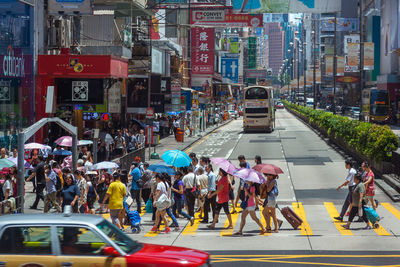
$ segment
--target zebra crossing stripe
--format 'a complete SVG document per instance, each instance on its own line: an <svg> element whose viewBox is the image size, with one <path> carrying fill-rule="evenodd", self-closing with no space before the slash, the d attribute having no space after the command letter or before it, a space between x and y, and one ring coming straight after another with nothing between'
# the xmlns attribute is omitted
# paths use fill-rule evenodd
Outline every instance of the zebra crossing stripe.
<svg viewBox="0 0 400 267"><path fill-rule="evenodd" d="M352 231L346 229L341 226L345 222L341 222L334 219L334 217L338 217L339 215L339 214L336 208L332 202L324 202L324 205L333 221L335 226L339 232L343 235L348 236L354 235Z"/></svg>
<svg viewBox="0 0 400 267"><path fill-rule="evenodd" d="M200 211L196 213L194 217L195 217L195 220L193 225L191 226L189 222L182 233L182 235L195 235L198 228L200 224L201 219L199 217L201 213L201 211Z"/></svg>
<svg viewBox="0 0 400 267"><path fill-rule="evenodd" d="M236 208L236 212L235 214L231 214L232 223L233 227L232 229L226 229L229 225L229 221L227 218L224 225L224 229L220 232L220 236L232 236L234 228L235 228L236 223L238 219L241 214L240 212L241 210L240 206ZM231 211L232 213L233 209L233 207Z"/></svg>
<svg viewBox="0 0 400 267"><path fill-rule="evenodd" d="M381 205L391 213L399 220L400 220L400 211L396 209L396 208L389 203L381 203Z"/></svg>
<svg viewBox="0 0 400 267"><path fill-rule="evenodd" d="M306 218L305 210L301 202L293 202L292 204L294 211L303 221L302 226L301 224L300 229L301 235L312 236L313 234L312 230Z"/></svg>

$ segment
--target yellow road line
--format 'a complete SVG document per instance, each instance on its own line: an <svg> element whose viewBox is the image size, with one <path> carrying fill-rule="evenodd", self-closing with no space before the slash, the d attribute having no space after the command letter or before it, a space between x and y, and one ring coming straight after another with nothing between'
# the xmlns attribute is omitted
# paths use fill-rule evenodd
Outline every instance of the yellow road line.
<svg viewBox="0 0 400 267"><path fill-rule="evenodd" d="M104 219L108 220L110 218L110 214L108 213L104 214L101 214Z"/></svg>
<svg viewBox="0 0 400 267"><path fill-rule="evenodd" d="M339 214L337 210L332 202L324 202L324 204L329 214L333 221L335 226L340 233L347 236L354 235L352 231L345 229L340 225L344 223L339 221L338 221L333 218L339 216Z"/></svg>
<svg viewBox="0 0 400 267"><path fill-rule="evenodd" d="M398 210L393 206L389 203L381 203L382 206L390 212L399 220L400 220L400 211Z"/></svg>
<svg viewBox="0 0 400 267"><path fill-rule="evenodd" d="M233 227L232 229L224 229L226 228L229 226L229 222L228 217L226 220L224 226L224 228L220 233L220 236L232 236L235 226L236 223L239 217L240 214L241 216L241 213L239 213L241 210L240 206L236 208L236 212L235 214L231 214L232 223ZM233 212L233 207L232 210Z"/></svg>
<svg viewBox="0 0 400 267"><path fill-rule="evenodd" d="M301 202L293 202L292 204L294 211L303 221L303 222L300 227L301 236L302 235L312 236L313 234L312 230L306 218L305 210Z"/></svg>
<svg viewBox="0 0 400 267"><path fill-rule="evenodd" d="M207 140L210 136L210 134L197 141L191 146L188 148L183 151L188 154L189 153L196 147Z"/></svg>
<svg viewBox="0 0 400 267"><path fill-rule="evenodd" d="M182 233L182 235L195 235L198 228L200 224L201 219L199 217L201 213L201 211L200 211L195 214L195 220L193 225L191 226L189 222Z"/></svg>

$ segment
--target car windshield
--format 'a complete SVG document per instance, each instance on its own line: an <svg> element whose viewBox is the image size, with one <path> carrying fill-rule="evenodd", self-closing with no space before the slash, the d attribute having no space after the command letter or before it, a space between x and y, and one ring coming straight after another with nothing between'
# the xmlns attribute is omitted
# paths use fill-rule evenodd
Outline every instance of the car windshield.
<svg viewBox="0 0 400 267"><path fill-rule="evenodd" d="M130 238L125 234L119 230L116 226L109 222L105 220L98 224L97 223L97 228L99 229L105 234L117 245L126 253L131 253L135 251L141 244L135 241Z"/></svg>

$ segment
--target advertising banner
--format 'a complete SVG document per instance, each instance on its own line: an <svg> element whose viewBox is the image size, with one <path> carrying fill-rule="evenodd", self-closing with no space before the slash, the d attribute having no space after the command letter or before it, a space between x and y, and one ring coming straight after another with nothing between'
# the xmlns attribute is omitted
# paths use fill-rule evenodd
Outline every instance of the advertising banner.
<svg viewBox="0 0 400 267"><path fill-rule="evenodd" d="M191 64L191 68L192 74L214 74L214 28L191 28L191 42L192 48L191 57L192 61Z"/></svg>
<svg viewBox="0 0 400 267"><path fill-rule="evenodd" d="M237 36L224 36L220 41L220 47L222 51L225 51L231 54L238 54L239 52L239 37Z"/></svg>
<svg viewBox="0 0 400 267"><path fill-rule="evenodd" d="M358 72L359 66L359 53L360 47L359 43L348 43L347 45L348 49L348 53L349 54L345 55L345 72Z"/></svg>
<svg viewBox="0 0 400 267"><path fill-rule="evenodd" d="M150 36L152 40L155 40L166 39L165 36L166 32L165 31L165 26L166 22L165 20L166 14L166 10L164 9L158 9L154 16L152 16L151 24L150 29Z"/></svg>
<svg viewBox="0 0 400 267"><path fill-rule="evenodd" d="M370 42L365 42L364 45L364 70L373 70L374 68L374 43Z"/></svg>
<svg viewBox="0 0 400 267"><path fill-rule="evenodd" d="M221 61L221 72L222 76L226 83L238 83L239 81L239 73L238 68L239 62L238 58L222 58Z"/></svg>
<svg viewBox="0 0 400 267"><path fill-rule="evenodd" d="M192 89L201 92L205 94L204 96L207 97L211 97L212 79L212 75L192 75Z"/></svg>
<svg viewBox="0 0 400 267"><path fill-rule="evenodd" d="M260 70L254 69L247 69L246 71L245 69L245 74L246 78L266 78L267 76L267 70L265 69Z"/></svg>
<svg viewBox="0 0 400 267"><path fill-rule="evenodd" d="M122 85L120 81L116 81L108 90L108 102L107 100L108 107L108 112L111 113L121 113L121 89Z"/></svg>
<svg viewBox="0 0 400 267"><path fill-rule="evenodd" d="M348 44L351 43L360 43L360 40L359 35L347 35L345 36L344 37L344 54L348 54Z"/></svg>
<svg viewBox="0 0 400 267"><path fill-rule="evenodd" d="M127 101L127 107L130 108L147 108L148 92L148 78L133 78L135 79L130 79L128 80Z"/></svg>
<svg viewBox="0 0 400 267"><path fill-rule="evenodd" d="M202 10L193 10L191 18L193 25L209 26L236 27L262 27L263 19L262 14L235 14L230 10L219 10L206 9Z"/></svg>
<svg viewBox="0 0 400 267"><path fill-rule="evenodd" d="M313 70L307 70L306 77L307 86L308 85L313 85ZM320 84L321 82L321 72L320 70L316 70L315 75L316 73L316 80L315 78L316 84Z"/></svg>
<svg viewBox="0 0 400 267"><path fill-rule="evenodd" d="M341 1L323 0L247 0L233 0L233 10L240 13L244 12L259 13L329 13L341 11Z"/></svg>
<svg viewBox="0 0 400 267"><path fill-rule="evenodd" d="M354 31L354 32L359 30L359 18L337 18L336 27L336 31L347 31L349 32ZM321 31L334 31L334 23L335 19L333 18L324 18L322 19L321 20Z"/></svg>
<svg viewBox="0 0 400 267"><path fill-rule="evenodd" d="M326 68L325 70L325 74L329 76L332 76L334 71L333 68L333 63L334 65L333 58L335 57L331 56L327 56L325 57L326 61L325 63Z"/></svg>
<svg viewBox="0 0 400 267"><path fill-rule="evenodd" d="M345 65L344 56L338 56L337 59L337 74L335 75L339 76L343 76L344 74Z"/></svg>

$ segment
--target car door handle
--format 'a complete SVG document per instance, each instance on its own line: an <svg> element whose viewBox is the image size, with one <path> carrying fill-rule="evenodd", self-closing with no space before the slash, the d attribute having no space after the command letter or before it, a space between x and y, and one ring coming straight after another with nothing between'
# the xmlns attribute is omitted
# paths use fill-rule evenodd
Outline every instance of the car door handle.
<svg viewBox="0 0 400 267"><path fill-rule="evenodd" d="M62 262L62 267L71 267L73 264L73 262Z"/></svg>
<svg viewBox="0 0 400 267"><path fill-rule="evenodd" d="M0 267L6 266L6 262L2 261L0 261Z"/></svg>

